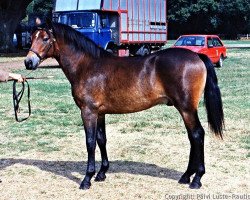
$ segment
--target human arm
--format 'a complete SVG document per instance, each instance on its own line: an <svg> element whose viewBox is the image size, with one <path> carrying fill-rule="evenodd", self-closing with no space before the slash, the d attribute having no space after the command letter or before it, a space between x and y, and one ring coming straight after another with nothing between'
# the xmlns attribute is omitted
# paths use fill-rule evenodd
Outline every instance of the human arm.
<svg viewBox="0 0 250 200"><path fill-rule="evenodd" d="M5 82L9 80L9 79L13 79L19 81L17 82L22 82L24 81L23 77L19 74L6 72L7 71L0 70L0 82Z"/></svg>
<svg viewBox="0 0 250 200"><path fill-rule="evenodd" d="M5 72L7 71L0 70L0 82L3 82L8 81L9 76L9 72Z"/></svg>

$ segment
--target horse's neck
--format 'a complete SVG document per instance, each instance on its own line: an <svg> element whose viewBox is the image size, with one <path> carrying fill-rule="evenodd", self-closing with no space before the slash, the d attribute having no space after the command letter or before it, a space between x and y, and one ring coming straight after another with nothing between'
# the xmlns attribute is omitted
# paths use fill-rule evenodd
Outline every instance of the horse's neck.
<svg viewBox="0 0 250 200"><path fill-rule="evenodd" d="M66 45L60 46L59 45L60 53L58 57L56 57L56 59L58 62L64 73L70 82L72 83L79 80L75 79L77 78L77 73L79 72L79 68L81 68L81 70L84 70L84 68L88 67L89 59L87 62L86 57L87 56L82 53L73 53L69 46Z"/></svg>

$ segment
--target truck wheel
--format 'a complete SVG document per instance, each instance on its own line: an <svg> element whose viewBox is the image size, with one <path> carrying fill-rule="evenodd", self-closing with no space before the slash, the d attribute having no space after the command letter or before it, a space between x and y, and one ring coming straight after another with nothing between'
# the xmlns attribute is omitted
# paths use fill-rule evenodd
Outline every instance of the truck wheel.
<svg viewBox="0 0 250 200"><path fill-rule="evenodd" d="M216 64L216 67L221 68L223 65L223 60L224 60L222 55L221 55L219 60Z"/></svg>
<svg viewBox="0 0 250 200"><path fill-rule="evenodd" d="M144 47L141 53L141 56L145 56L150 54L150 49L146 47Z"/></svg>
<svg viewBox="0 0 250 200"><path fill-rule="evenodd" d="M113 54L113 50L111 49L106 49L106 51L112 54Z"/></svg>

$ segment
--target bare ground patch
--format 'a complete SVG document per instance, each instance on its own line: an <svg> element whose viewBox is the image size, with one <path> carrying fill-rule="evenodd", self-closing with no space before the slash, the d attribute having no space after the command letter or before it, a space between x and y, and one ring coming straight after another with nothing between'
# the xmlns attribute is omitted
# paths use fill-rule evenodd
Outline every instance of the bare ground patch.
<svg viewBox="0 0 250 200"><path fill-rule="evenodd" d="M113 199L165 199L165 195L186 194L194 195L201 194L241 194L249 193L250 189L249 178L249 159L246 158L247 151L239 147L237 139L228 137L223 142L217 140L211 136L207 136L205 148L207 173L203 177L203 187L199 190L190 190L187 185L180 185L177 182L187 165L189 150L189 143L186 135L149 135L137 132L125 134L120 133L116 128L111 125L107 128L108 136L108 149L110 161L110 168L105 182L99 183L92 181L92 186L90 190L84 191L78 189L80 183L85 173L86 162L85 143L82 137L76 136L57 141L63 147L60 151L48 153L44 153L35 151L31 151L15 156L2 156L0 163L1 176L2 182L0 185L1 195L1 199ZM98 160L100 160L99 150L97 150ZM98 161L97 168L100 166L100 161Z"/></svg>
<svg viewBox="0 0 250 200"><path fill-rule="evenodd" d="M24 75L29 73L28 72L25 68L24 64L25 56L23 55L19 57L9 57L11 58L6 57L0 58L0 69L1 69L14 72L17 70L20 71L18 72ZM59 65L55 59L48 59L42 62L40 66L41 68L48 67L54 67Z"/></svg>

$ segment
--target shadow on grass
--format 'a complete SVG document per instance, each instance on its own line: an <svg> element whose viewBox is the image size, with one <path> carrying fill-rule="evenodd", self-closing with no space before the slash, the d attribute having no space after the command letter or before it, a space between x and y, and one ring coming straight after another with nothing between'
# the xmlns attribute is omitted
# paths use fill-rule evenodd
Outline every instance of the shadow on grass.
<svg viewBox="0 0 250 200"><path fill-rule="evenodd" d="M86 162L68 161L52 161L40 160L18 159L13 159L0 159L0 170L4 169L15 164L20 164L34 166L44 171L50 172L60 176L65 177L79 184L83 181L72 174L73 173L79 173L83 175L85 174ZM125 173L143 175L161 178L165 178L169 179L178 180L182 174L181 172L171 169L163 168L153 164L144 163L140 162L126 161L120 161L116 160L110 162L110 170L106 173L119 173L121 172ZM96 171L98 171L100 167L101 163L96 161Z"/></svg>

